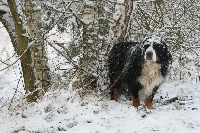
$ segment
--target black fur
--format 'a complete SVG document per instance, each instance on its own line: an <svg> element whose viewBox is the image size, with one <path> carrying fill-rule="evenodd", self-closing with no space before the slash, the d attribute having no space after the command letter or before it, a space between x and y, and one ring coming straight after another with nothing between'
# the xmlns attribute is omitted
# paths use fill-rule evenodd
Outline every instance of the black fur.
<svg viewBox="0 0 200 133"><path fill-rule="evenodd" d="M123 42L115 45L114 46L110 52L108 62L109 72L111 95L111 99L113 99L114 89L118 89L121 93L123 85L123 77L125 74L125 70L124 72L125 65L127 65L128 60L126 60L132 56L130 56L131 52L130 49L134 48L135 47L140 43L136 42Z"/></svg>
<svg viewBox="0 0 200 133"><path fill-rule="evenodd" d="M144 55L146 50L149 46L147 41L150 37L146 37L141 43L137 42L124 42L114 45L110 52L108 60L109 73L110 83L111 95L111 99L113 99L114 90L118 90L119 92L123 92L124 89L128 90L131 95L135 97L133 98L138 98L139 96L139 92L142 88L143 90L143 86L138 80L138 79L141 75L143 67L143 65L145 61ZM155 51L158 58L159 59L155 62L161 65L161 67L159 71L163 78L165 78L167 74L168 69L170 60L171 60L171 55L166 44L162 39L160 42L162 44L158 44L158 42L154 42L153 48ZM155 94L160 85L156 86L154 86L150 96L149 95L150 100L153 100Z"/></svg>

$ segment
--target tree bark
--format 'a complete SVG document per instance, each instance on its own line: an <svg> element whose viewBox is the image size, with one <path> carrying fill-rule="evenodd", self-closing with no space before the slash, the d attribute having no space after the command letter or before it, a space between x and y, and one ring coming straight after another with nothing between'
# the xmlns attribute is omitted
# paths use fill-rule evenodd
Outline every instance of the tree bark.
<svg viewBox="0 0 200 133"><path fill-rule="evenodd" d="M39 0L25 0L26 14L26 21L27 29L29 36L29 37L28 41L30 42L35 41L30 49L31 51L32 62L33 64L35 76L36 76L37 84L36 84L38 88L42 88L42 93L46 92L50 84L50 80L49 69L47 65L47 60L44 44L44 36L41 30L42 26L41 21L41 15L40 10L41 4Z"/></svg>
<svg viewBox="0 0 200 133"><path fill-rule="evenodd" d="M17 50L18 55L21 56L20 61L21 61L21 65L23 73L24 81L25 86L26 94L28 94L27 99L27 101L32 102L36 101L37 100L38 92L39 91L35 91L36 86L35 85L35 79L34 70L32 65L32 61L31 52L29 48L28 47L28 38L22 35L26 34L26 31L22 24L23 24L22 20L21 20L19 15L17 12L17 6L14 0L10 0L8 1L8 5L10 8L10 12L12 16L14 22L15 28L16 37L17 37L18 46L15 46L14 44L15 50ZM15 43L13 42L12 42L13 44ZM10 39L13 40L15 39Z"/></svg>
<svg viewBox="0 0 200 133"><path fill-rule="evenodd" d="M94 4L90 5L87 5L87 3L85 3L83 11L83 19L82 28L83 26L82 33L83 31L82 38L82 48L83 52L82 54L82 58L80 61L80 68L77 70L76 75L77 81L73 83L73 87L76 89L78 89L82 88L82 91L79 93L81 97L82 97L89 93L90 91L95 89L97 85L97 76L94 76L95 71L94 70L94 62L96 57L95 55L95 51L92 46L95 45L97 38L97 34L94 34L95 31L94 30L95 25L94 22L96 19L96 13L95 0L91 0L89 1Z"/></svg>
<svg viewBox="0 0 200 133"><path fill-rule="evenodd" d="M136 1L130 0L125 0L123 4L116 5L116 12L118 12L118 14L114 13L116 14L113 14L118 16L118 20L117 18L116 22L111 30L111 33L114 34L110 36L114 36L113 35L115 36L111 38L113 38L113 42L114 44L125 41L128 41L129 37L130 31L129 32L131 25L131 17L133 12L134 6L134 2Z"/></svg>

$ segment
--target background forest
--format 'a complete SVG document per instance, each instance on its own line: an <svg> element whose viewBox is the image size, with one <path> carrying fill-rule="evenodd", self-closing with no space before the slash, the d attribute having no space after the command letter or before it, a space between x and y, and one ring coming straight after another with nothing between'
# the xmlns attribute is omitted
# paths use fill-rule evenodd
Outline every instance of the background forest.
<svg viewBox="0 0 200 133"><path fill-rule="evenodd" d="M162 105L168 105L169 109L184 110L191 104L191 100L200 102L199 98L195 100L196 91L200 92L198 85L200 80L200 45L199 41L200 37L200 2L196 0L96 0L0 0L0 20L2 23L1 29L5 28L10 39L10 46L4 42L2 35L0 50L1 55L0 60L0 89L1 93L0 98L1 114L8 112L8 116L0 118L0 127L6 132L49 132L48 128L52 126L52 132L63 131L81 131L76 129L77 125L81 123L79 120L97 125L92 119L81 118L77 117L86 105L89 113L91 111L95 114L105 110L117 109L118 104L113 102L107 97L109 90L106 89L109 82L107 75L107 66L106 62L109 51L114 44L124 41L139 41L149 35L157 35L163 38L167 43L172 54L173 59L170 66L170 72L165 84L156 101ZM34 128L29 125L22 124L26 118L30 120L38 121L31 119L34 115L42 117L42 122L47 123L41 127L36 124ZM151 112L141 109L137 110L131 109L135 116L137 113L142 117L137 119L147 118L147 114L152 114L155 119L160 118L156 112ZM70 115L70 118L63 117L64 124L59 124L61 120L57 120L55 111L63 115ZM130 132L128 127L127 131L115 130L103 125L112 132ZM19 116L23 119L13 125L11 121ZM122 100L119 108L131 104ZM3 121L7 121L12 125L6 128ZM192 110L197 110L196 104L189 108ZM121 112L125 113L129 112L130 106ZM5 75L11 75L12 78L6 80ZM182 92L185 88L192 88L195 90L189 90ZM157 131L167 131L167 129L161 128ZM93 115L86 113L85 118ZM186 97L188 94L192 94L192 98ZM72 114L73 110L77 110L76 114ZM106 130L98 128L99 132ZM92 129L85 132L95 132ZM110 127L117 127L117 125L110 125ZM164 109L159 107L158 112ZM199 129L199 125L196 125L195 128ZM145 129L141 127L141 132ZM192 124L198 120L195 119ZM170 93L175 95L169 96ZM185 107L179 106L183 104ZM71 110L68 106L72 106ZM113 121L109 120L110 124ZM55 101L51 103L48 101Z"/></svg>

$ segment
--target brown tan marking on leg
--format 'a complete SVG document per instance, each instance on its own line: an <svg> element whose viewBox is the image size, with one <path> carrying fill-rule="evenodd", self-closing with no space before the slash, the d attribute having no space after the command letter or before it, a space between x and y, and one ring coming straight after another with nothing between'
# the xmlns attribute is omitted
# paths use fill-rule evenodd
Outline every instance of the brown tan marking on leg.
<svg viewBox="0 0 200 133"><path fill-rule="evenodd" d="M152 105L152 100L151 102L150 98L147 98L145 102L145 106L149 109L153 109L154 107Z"/></svg>
<svg viewBox="0 0 200 133"><path fill-rule="evenodd" d="M117 89L114 89L113 99L117 102L118 101L118 97L119 93Z"/></svg>
<svg viewBox="0 0 200 133"><path fill-rule="evenodd" d="M136 107L140 106L140 102L139 98L134 98L134 96L132 96L133 106Z"/></svg>

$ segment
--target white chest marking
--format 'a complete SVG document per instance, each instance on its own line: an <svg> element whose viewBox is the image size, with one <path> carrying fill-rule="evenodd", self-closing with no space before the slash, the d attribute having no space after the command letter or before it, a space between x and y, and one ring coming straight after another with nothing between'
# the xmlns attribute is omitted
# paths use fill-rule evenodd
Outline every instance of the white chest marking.
<svg viewBox="0 0 200 133"><path fill-rule="evenodd" d="M153 62L152 61L148 61L144 63L142 70L142 74L138 79L138 80L141 84L143 87L143 89L139 91L139 98L144 100L146 98L150 96L152 92L154 87L157 86L158 86L162 83L163 79L159 70L161 67L161 65Z"/></svg>

